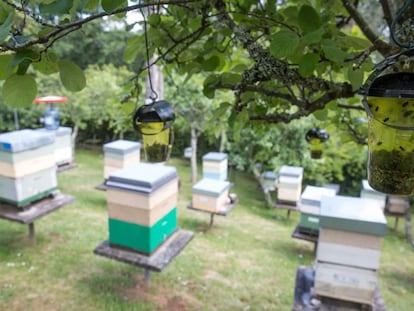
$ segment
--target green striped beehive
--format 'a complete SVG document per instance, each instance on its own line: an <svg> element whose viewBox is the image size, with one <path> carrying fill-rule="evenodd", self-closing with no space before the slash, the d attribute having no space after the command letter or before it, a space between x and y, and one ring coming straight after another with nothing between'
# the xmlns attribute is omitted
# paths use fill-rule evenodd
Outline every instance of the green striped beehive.
<svg viewBox="0 0 414 311"><path fill-rule="evenodd" d="M109 241L110 245L131 249L146 254L152 254L177 228L177 212L178 180L175 168L161 164L135 163L125 168L113 172L106 181L107 191Z"/></svg>

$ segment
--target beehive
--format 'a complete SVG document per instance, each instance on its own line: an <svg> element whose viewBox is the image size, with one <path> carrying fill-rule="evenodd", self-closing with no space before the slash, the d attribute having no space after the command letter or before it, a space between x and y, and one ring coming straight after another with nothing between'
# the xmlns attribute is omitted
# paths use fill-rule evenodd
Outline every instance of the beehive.
<svg viewBox="0 0 414 311"><path fill-rule="evenodd" d="M261 174L261 178L262 182L264 188L270 191L274 191L276 187L276 182L277 176L275 172L271 171L266 171Z"/></svg>
<svg viewBox="0 0 414 311"><path fill-rule="evenodd" d="M42 132L53 133L55 136L55 140L53 145L55 161L58 166L74 162L73 161L73 152L71 135L72 133L72 129L68 127L60 127L55 130L51 130L43 128L37 129L35 130Z"/></svg>
<svg viewBox="0 0 414 311"><path fill-rule="evenodd" d="M330 188L313 186L307 185L301 195L300 216L299 231L313 231L317 232L319 229L319 219L321 199L324 196L336 196L336 190Z"/></svg>
<svg viewBox="0 0 414 311"><path fill-rule="evenodd" d="M277 188L277 197L278 201L295 204L300 201L300 197L302 190L303 168L299 167L283 165L279 171L277 180L276 184Z"/></svg>
<svg viewBox="0 0 414 311"><path fill-rule="evenodd" d="M226 181L215 180L207 178L201 180L193 186L192 191L192 208L197 209L213 212L218 212L224 208L229 202L229 195L230 183Z"/></svg>
<svg viewBox="0 0 414 311"><path fill-rule="evenodd" d="M218 180L223 180L221 181L227 180L228 164L228 157L226 153L214 152L209 152L202 157L202 178L208 178Z"/></svg>
<svg viewBox="0 0 414 311"><path fill-rule="evenodd" d="M23 130L0 134L0 200L7 202L18 207L23 206L48 195L57 189L56 166L53 151L54 135L50 133L44 133L25 129Z"/></svg>
<svg viewBox="0 0 414 311"><path fill-rule="evenodd" d="M317 249L315 283L314 294L367 304L372 303L377 282L377 273L380 264L381 246L383 237L386 233L387 227L386 220L380 207L374 200L370 199L340 196L328 197L324 196L321 201L320 222L320 230Z"/></svg>
<svg viewBox="0 0 414 311"><path fill-rule="evenodd" d="M135 250L149 255L160 246L177 228L177 212L178 178L175 168L161 164L135 163L125 168L112 172L106 182L107 192L109 239L110 244Z"/></svg>
<svg viewBox="0 0 414 311"><path fill-rule="evenodd" d="M404 214L408 210L410 206L410 202L408 197L404 196L397 196L389 195L387 201L386 205L386 209L388 212L400 214Z"/></svg>
<svg viewBox="0 0 414 311"><path fill-rule="evenodd" d="M117 140L103 145L104 157L104 178L107 179L111 173L117 170L122 169L132 164L140 162L140 143L127 140Z"/></svg>

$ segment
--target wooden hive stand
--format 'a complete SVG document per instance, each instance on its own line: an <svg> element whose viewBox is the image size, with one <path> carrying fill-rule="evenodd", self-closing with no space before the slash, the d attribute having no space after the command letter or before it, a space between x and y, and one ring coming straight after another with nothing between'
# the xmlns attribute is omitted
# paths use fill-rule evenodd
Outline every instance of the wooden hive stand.
<svg viewBox="0 0 414 311"><path fill-rule="evenodd" d="M29 237L31 244L35 244L36 241L35 236L35 229L34 222L39 219L59 209L65 205L70 203L75 200L73 196L63 194L59 191L56 191L47 197L34 202L27 205L22 208L17 207L8 203L0 202L0 218L11 221L19 223L28 225L29 233Z"/></svg>
<svg viewBox="0 0 414 311"><path fill-rule="evenodd" d="M94 254L98 255L122 262L144 268L144 274L146 283L150 280L150 275L151 271L160 272L164 270L173 260L177 256L181 253L181 252L192 239L194 235L193 232L179 229L171 235L167 240L152 253L149 255L140 253L131 249L123 248L111 245L107 239L94 249Z"/></svg>

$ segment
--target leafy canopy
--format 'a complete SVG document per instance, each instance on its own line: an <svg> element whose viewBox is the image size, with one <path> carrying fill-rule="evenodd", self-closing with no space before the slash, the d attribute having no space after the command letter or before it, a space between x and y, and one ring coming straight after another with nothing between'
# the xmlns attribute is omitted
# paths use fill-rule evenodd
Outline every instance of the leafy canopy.
<svg viewBox="0 0 414 311"><path fill-rule="evenodd" d="M381 1L381 6L371 5L371 1L319 0L276 1L272 0L167 0L163 1L89 0L45 0L11 1L0 2L0 79L5 80L2 92L5 103L14 106L25 106L32 102L37 93L36 78L37 71L44 74L59 73L62 85L69 91L76 92L84 88L87 82L83 70L76 64L66 59L61 59L55 48L55 42L64 40L68 34L81 30L83 26L97 19L113 16L125 21L127 11L142 14L139 31L133 30L132 25L124 30L131 32L126 43L124 56L126 61L141 64L136 70L137 75L146 72L147 47L149 57L166 68L173 67L189 80L192 75L201 73L205 75L203 95L211 99L220 91L226 90L234 93L234 101L226 107L235 126L242 128L248 121L287 122L313 114L321 119L342 113L337 109L339 101L352 100L364 80L366 73L372 69L374 52L385 57L399 50L382 38L381 33L370 27L368 11L383 16L382 29L389 28L390 16L383 13L394 9L388 1ZM26 90L22 97L20 90Z"/></svg>

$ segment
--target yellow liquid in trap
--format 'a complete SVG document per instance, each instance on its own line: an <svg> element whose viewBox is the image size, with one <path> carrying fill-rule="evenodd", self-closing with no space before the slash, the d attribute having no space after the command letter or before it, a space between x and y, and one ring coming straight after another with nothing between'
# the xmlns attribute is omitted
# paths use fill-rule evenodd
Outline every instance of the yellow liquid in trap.
<svg viewBox="0 0 414 311"><path fill-rule="evenodd" d="M143 135L144 153L148 162L163 162L167 160L169 148L170 129L162 130L165 123L161 122L152 122L150 123L141 123L141 131Z"/></svg>
<svg viewBox="0 0 414 311"><path fill-rule="evenodd" d="M385 193L399 195L409 195L414 193L414 133L413 129L414 121L414 101L405 99L391 98L368 97L368 103L371 111L375 118L369 115L368 136L369 157L368 162L368 176L369 184L376 190ZM396 128L391 126L397 126L402 128Z"/></svg>

